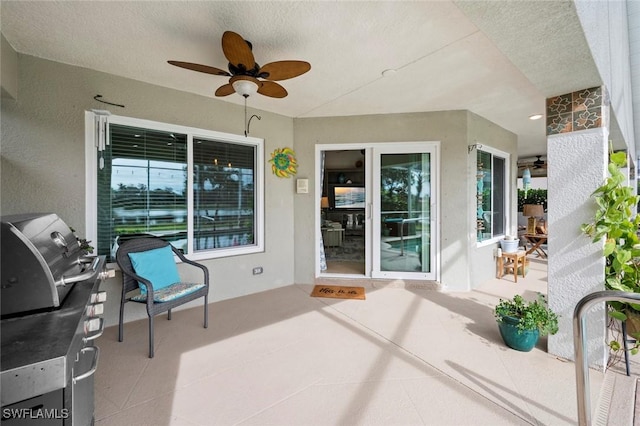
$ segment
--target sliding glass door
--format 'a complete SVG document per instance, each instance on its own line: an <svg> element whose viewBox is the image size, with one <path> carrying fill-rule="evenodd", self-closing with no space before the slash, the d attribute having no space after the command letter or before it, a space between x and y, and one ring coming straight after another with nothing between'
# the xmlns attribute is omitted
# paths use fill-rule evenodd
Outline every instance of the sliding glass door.
<svg viewBox="0 0 640 426"><path fill-rule="evenodd" d="M436 160L437 145L433 143L393 143L373 147L373 166L372 181L373 197L372 278L398 278L436 280L436 196L437 185Z"/></svg>

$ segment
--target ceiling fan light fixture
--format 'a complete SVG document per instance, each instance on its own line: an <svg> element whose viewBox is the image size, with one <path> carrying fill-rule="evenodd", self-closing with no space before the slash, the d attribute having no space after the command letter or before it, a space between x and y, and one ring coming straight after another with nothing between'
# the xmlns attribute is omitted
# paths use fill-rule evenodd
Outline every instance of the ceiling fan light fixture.
<svg viewBox="0 0 640 426"><path fill-rule="evenodd" d="M252 95L256 94L259 88L258 84L253 81L249 80L241 79L233 81L232 85L235 91L242 96L246 98Z"/></svg>
<svg viewBox="0 0 640 426"><path fill-rule="evenodd" d="M299 76L309 71L312 67L308 62L295 60L276 61L260 66L255 60L252 50L252 44L237 33L230 31L224 31L222 38L222 49L225 57L228 61L228 72L219 68L201 64L181 61L169 60L169 64L190 70L214 75L231 77L228 83L217 88L214 94L218 97L225 97L237 92L246 99L250 96L257 93L271 98L283 98L288 95L287 90L275 81L285 80Z"/></svg>

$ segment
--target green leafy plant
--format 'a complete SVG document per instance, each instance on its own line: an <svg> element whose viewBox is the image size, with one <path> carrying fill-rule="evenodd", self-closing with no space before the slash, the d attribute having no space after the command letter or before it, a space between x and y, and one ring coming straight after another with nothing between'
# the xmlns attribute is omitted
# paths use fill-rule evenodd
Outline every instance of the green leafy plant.
<svg viewBox="0 0 640 426"><path fill-rule="evenodd" d="M549 334L556 334L558 330L558 316L547 306L547 302L544 295L538 293L537 299L533 301L527 301L520 295L516 295L510 300L501 299L495 309L494 314L498 322L502 321L504 317L511 317L520 319L516 327L519 333L526 330L538 330L541 336Z"/></svg>
<svg viewBox="0 0 640 426"><path fill-rule="evenodd" d="M640 216L634 214L634 207L638 204L640 197L635 195L633 187L625 185L626 177L621 170L627 163L626 153L622 152L610 154L610 162L608 166L609 177L605 180L604 184L593 192L592 196L595 200L598 208L592 222L581 226L581 230L592 238L593 242L599 242L604 238L605 242L603 252L605 259L605 289L627 292L640 293L640 243L637 232L640 221ZM640 305L613 301L608 303L608 313L611 318L622 321L626 321L630 315L640 313ZM620 342L615 339L609 342L609 347L614 351L622 350ZM640 349L640 341L637 341L629 351L633 354L637 354ZM640 337L631 333L632 337Z"/></svg>
<svg viewBox="0 0 640 426"><path fill-rule="evenodd" d="M538 204L543 205L544 211L547 211L547 189L532 189L528 190L526 194L524 190L518 188L518 211L522 213L524 204Z"/></svg>
<svg viewBox="0 0 640 426"><path fill-rule="evenodd" d="M625 185L626 177L620 170L626 165L626 154L621 152L610 154L610 162L608 169L610 175L601 187L595 190L592 195L598 207L593 222L581 226L581 231L591 237L594 243L605 239L603 255L606 259L605 268L605 287L610 290L640 293L640 243L637 233L640 222L640 216L634 214L634 209L640 199L635 193L632 187ZM640 312L640 305L620 302L609 302L609 315L614 318L623 321L627 319L625 311L630 308Z"/></svg>
<svg viewBox="0 0 640 426"><path fill-rule="evenodd" d="M76 230L70 227L70 229L76 238L81 250L82 250L89 254L92 254L94 250L94 247L90 245L91 241L86 240L88 239L81 238L76 235Z"/></svg>

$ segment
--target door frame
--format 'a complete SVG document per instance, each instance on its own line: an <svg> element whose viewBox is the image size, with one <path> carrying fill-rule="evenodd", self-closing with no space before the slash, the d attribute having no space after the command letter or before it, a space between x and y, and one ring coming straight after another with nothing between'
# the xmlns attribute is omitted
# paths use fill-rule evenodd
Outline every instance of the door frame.
<svg viewBox="0 0 640 426"><path fill-rule="evenodd" d="M388 146L403 149L410 147L424 146L424 144L432 144L435 148L433 164L435 169L432 175L431 185L435 190L435 196L432 200L432 212L431 225L434 230L431 242L434 254L433 258L434 280L439 282L441 274L440 262L441 258L440 249L440 169L440 163L441 149L439 141L415 141L411 142L350 143L320 144L315 144L315 155L314 218L314 235L315 277L372 278L372 251L374 230L373 221L373 152L375 147L384 147ZM322 151L350 150L365 150L365 179L366 197L365 220L365 275L351 274L335 274L323 273L320 269L321 217L322 180L321 157ZM422 280L426 278L414 276L403 276L403 279L412 280Z"/></svg>
<svg viewBox="0 0 640 426"><path fill-rule="evenodd" d="M432 269L428 272L386 271L380 269L381 263L379 258L374 262L372 262L371 277L384 279L421 280L440 281L440 259L439 242L440 228L439 223L440 187L439 183L440 165L440 142L434 141L415 141L413 142L402 142L380 143L376 144L371 151L372 202L371 207L372 226L372 236L381 235L381 207L379 203L379 190L381 183L379 171L380 167L380 157L384 154L397 154L420 153L428 152L430 156L430 177L429 184L432 194L431 198L429 224L430 228L430 256L429 263ZM371 244L371 257L380 255L381 241L372 237Z"/></svg>
<svg viewBox="0 0 640 426"><path fill-rule="evenodd" d="M315 197L315 234L314 243L315 248L314 252L315 260L315 278L324 277L361 278L367 278L371 277L371 237L372 233L371 224L371 180L372 148L374 144L368 143L350 143L346 144L315 144L315 186L314 191ZM321 152L326 151L357 150L365 149L365 175L364 179L365 183L366 198L365 203L365 231L364 235L365 241L365 274L340 274L321 272L320 267L321 220L321 207L322 185Z"/></svg>

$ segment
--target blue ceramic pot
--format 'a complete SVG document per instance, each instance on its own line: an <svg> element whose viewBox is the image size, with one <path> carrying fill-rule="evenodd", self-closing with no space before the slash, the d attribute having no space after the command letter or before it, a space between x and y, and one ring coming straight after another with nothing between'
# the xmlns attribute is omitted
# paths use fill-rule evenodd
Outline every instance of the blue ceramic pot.
<svg viewBox="0 0 640 426"><path fill-rule="evenodd" d="M514 317L504 316L498 323L500 333L506 345L515 350L527 352L532 350L535 346L539 338L539 332L537 329L533 330L525 330L520 332L517 328L517 326L519 319Z"/></svg>

